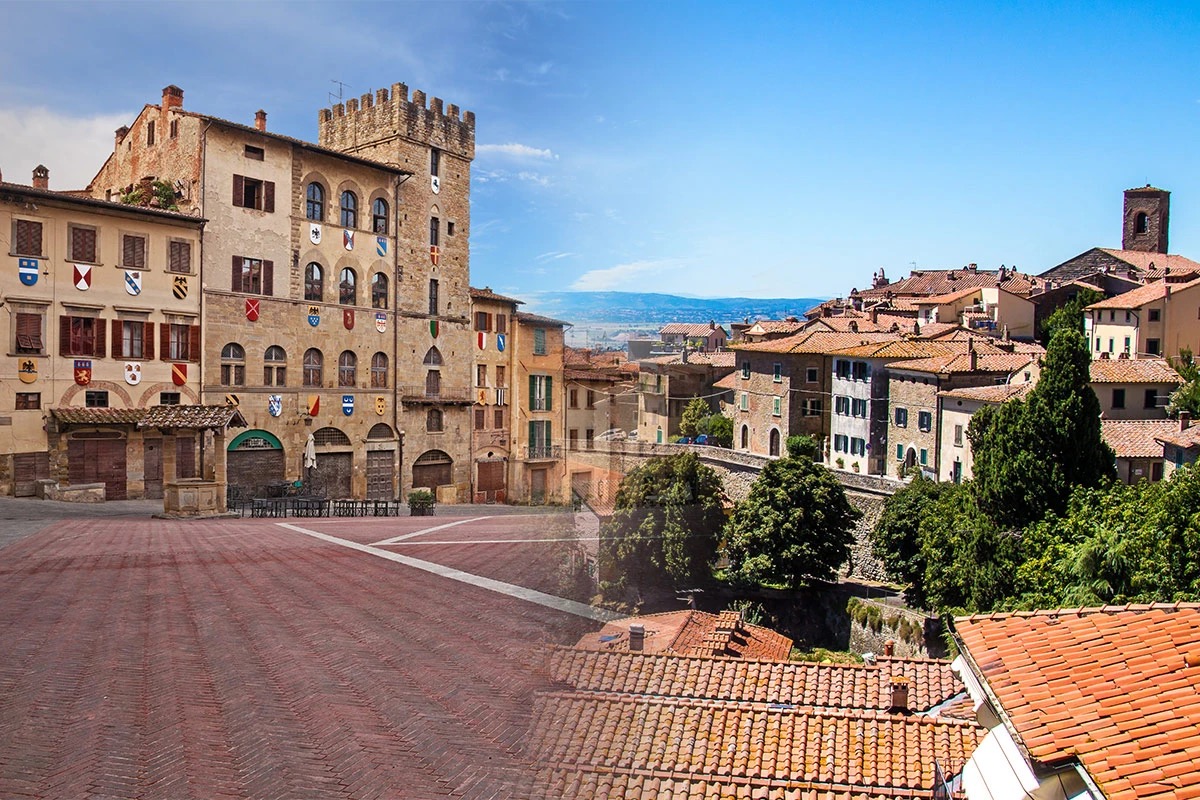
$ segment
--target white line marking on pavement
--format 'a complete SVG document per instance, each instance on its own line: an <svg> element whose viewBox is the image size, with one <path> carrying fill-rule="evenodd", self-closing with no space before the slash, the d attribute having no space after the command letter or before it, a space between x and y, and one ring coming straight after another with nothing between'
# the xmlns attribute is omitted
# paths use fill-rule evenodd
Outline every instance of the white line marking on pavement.
<svg viewBox="0 0 1200 800"><path fill-rule="evenodd" d="M394 546L447 545L488 544L533 543L542 543L600 541L600 537L566 537L564 538L537 538L515 539L492 539L480 540L476 539L462 540L448 540L434 541L430 540L395 542L391 541L373 543L372 546L381 546L385 545Z"/></svg>
<svg viewBox="0 0 1200 800"><path fill-rule="evenodd" d="M479 516L460 520L420 530L372 543L372 546L396 544L402 541L428 533L460 525L471 522L493 518L490 516Z"/></svg>
<svg viewBox="0 0 1200 800"><path fill-rule="evenodd" d="M605 622L617 619L622 616L610 611L512 584L469 573L449 567L380 549L372 545L350 541L288 523L276 523L281 527L316 538L320 540L372 555L436 575L560 611L600 622Z"/></svg>

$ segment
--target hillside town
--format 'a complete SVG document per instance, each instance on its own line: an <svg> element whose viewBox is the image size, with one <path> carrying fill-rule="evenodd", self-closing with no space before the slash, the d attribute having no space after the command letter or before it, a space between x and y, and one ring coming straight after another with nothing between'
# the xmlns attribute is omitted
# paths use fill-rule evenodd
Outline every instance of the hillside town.
<svg viewBox="0 0 1200 800"><path fill-rule="evenodd" d="M1171 481L1200 457L1200 426L1173 400L1200 345L1200 262L1168 252L1170 192L1149 185L1125 190L1111 240L1029 273L1006 265L915 269L901 278L876 268L868 283L789 318L673 323L620 349L567 347L568 321L525 311L526 301L471 282L471 186L476 114L401 83L317 110L316 142L273 132L262 108L238 122L191 110L173 84L115 132L112 151L86 187L52 188L52 169L40 164L29 177L0 174L0 230L12 235L0 284L0 333L10 345L0 378L0 496L68 504L155 500L179 541L207 525L285 544L286 530L319 540L326 556L302 555L304 578L284 577L246 602L267 619L221 621L221 652L253 651L269 678L223 664L211 651L176 653L179 750L195 787L178 795L156 783L150 732L118 743L81 727L42 739L20 721L39 718L40 700L14 699L2 717L10 744L0 747L0 795L85 796L77 783L38 770L67 746L139 765L86 796L269 796L267 778L242 761L204 784L208 752L236 752L239 729L224 691L287 721L262 750L300 776L277 796L401 796L395 776L361 788L358 762L313 768L285 742L347 743L413 776L412 796L763 798L1040 798L1044 800L1200 797L1195 735L1200 719L1200 603L1156 601L1035 609L918 594L885 556L854 551L848 527L827 581L815 570L753 587L761 600L820 582L886 598L855 629L874 641L843 661L796 660L797 643L746 607L706 609L702 590L676 579L661 611L611 566L649 557L604 554L633 492L623 481L648 463L682 456L755 479L782 463L867 498L843 514L864 547L889 498L926 484L959 486L979 476L972 427L1055 380L1051 319L1078 314L1103 442L1112 450L1114 480L1129 487ZM552 508L598 532L569 557L586 590L568 598L552 569L527 552L433 563L398 553L435 529L430 548L454 546L460 523ZM343 596L348 587L374 597L370 613L334 615L311 628L288 627L293 610ZM395 688L384 676L406 670L421 722L398 734L400 711L364 707ZM74 606L66 578L8 591L16 610ZM12 631L18 658L0 670L6 691L27 686L37 644ZM739 525L755 492L728 486L707 514ZM322 673L298 679L276 662L294 645L318 649ZM325 560L387 554L344 582L324 576ZM382 593L396 564L422 571L402 605ZM547 521L504 530L511 542L566 541ZM229 599L212 572L187 573L201 605ZM462 593L481 627L471 629L429 597ZM122 600L131 608L165 593L126 574ZM152 658L105 654L114 673L150 675ZM504 772L498 784L464 778L463 758ZM724 575L754 576L750 558L725 551ZM149 677L130 692L131 709L153 706L156 689ZM103 620L93 617L61 635L63 652ZM338 660L361 646L372 660L361 676ZM434 681L418 668L452 661L456 679ZM456 519L436 526L400 518L433 510ZM97 707L152 725L105 694ZM415 629L420 646L412 661L393 657ZM519 643L545 633L544 663ZM610 586L638 602L592 603ZM495 734L493 720L525 720L529 727ZM209 553L192 559L176 572L210 569ZM208 731L219 744L194 745L194 730ZM335 703L295 702L326 691Z"/></svg>

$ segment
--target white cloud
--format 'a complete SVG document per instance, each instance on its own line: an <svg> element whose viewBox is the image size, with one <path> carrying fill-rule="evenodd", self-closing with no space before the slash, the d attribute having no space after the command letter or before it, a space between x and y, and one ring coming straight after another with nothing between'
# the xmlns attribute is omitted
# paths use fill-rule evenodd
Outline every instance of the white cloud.
<svg viewBox="0 0 1200 800"><path fill-rule="evenodd" d="M684 266L683 260L676 258L645 260L620 264L610 268L592 270L583 274L572 284L571 289L581 291L636 290L647 291L645 278L648 274L656 278L662 273L677 270Z"/></svg>
<svg viewBox="0 0 1200 800"><path fill-rule="evenodd" d="M137 112L87 117L71 117L43 107L11 108L0 109L0 117L6 121L0 128L0 166L5 181L30 184L33 167L43 163L50 171L50 189L84 189L112 152L114 129L132 122Z"/></svg>
<svg viewBox="0 0 1200 800"><path fill-rule="evenodd" d="M575 254L571 252L550 251L537 256L535 260L540 261L553 261L565 258L573 257Z"/></svg>
<svg viewBox="0 0 1200 800"><path fill-rule="evenodd" d="M518 143L507 143L505 144L484 144L476 146L476 155L495 155L524 160L557 160L558 156L549 149L541 149Z"/></svg>
<svg viewBox="0 0 1200 800"><path fill-rule="evenodd" d="M544 187L549 186L550 182L550 178L537 173L525 171L522 171L517 174L518 179Z"/></svg>

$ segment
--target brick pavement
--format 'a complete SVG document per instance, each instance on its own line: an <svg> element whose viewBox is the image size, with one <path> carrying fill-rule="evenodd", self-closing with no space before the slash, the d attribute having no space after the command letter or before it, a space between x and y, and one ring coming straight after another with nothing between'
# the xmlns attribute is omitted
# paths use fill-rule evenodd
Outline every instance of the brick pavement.
<svg viewBox="0 0 1200 800"><path fill-rule="evenodd" d="M0 635L0 798L325 798L526 797L534 793L524 750L534 693L548 686L541 644L571 641L594 623L282 529L268 520L176 521L96 518L62 520L7 546L0 553L0 591L5 607ZM466 562L479 561L486 545L461 545L476 550Z"/></svg>

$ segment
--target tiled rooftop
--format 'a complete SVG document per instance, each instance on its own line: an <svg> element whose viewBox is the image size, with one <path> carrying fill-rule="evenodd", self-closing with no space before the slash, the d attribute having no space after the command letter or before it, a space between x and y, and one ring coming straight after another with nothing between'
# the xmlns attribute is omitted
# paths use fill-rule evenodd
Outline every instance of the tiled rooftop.
<svg viewBox="0 0 1200 800"><path fill-rule="evenodd" d="M956 619L955 626L974 671L985 679L1029 757L1044 765L1080 761L1108 800L1166 799L1198 796L1200 789L1200 616L1199 604L1157 604L978 616Z"/></svg>
<svg viewBox="0 0 1200 800"><path fill-rule="evenodd" d="M775 703L810 708L886 711L890 705L890 683L893 676L907 677L910 686L909 703L913 710L923 713L962 692L964 687L951 670L948 662L931 659L907 659L878 657L876 665L847 665L804 662L776 662L729 658L706 658L672 654L601 651L561 648L555 652L551 660L551 679L583 691L715 700L737 700L756 703Z"/></svg>
<svg viewBox="0 0 1200 800"><path fill-rule="evenodd" d="M1163 447L1159 440L1179 432L1179 422L1170 419L1156 420L1111 420L1103 419L1101 423L1102 438L1114 451L1117 458L1163 458Z"/></svg>
<svg viewBox="0 0 1200 800"><path fill-rule="evenodd" d="M717 332L717 330L724 330L719 326L711 326L707 323L669 323L659 330L659 335L681 335L697 337L706 337Z"/></svg>
<svg viewBox="0 0 1200 800"><path fill-rule="evenodd" d="M1090 365L1090 379L1092 383L1125 383L1178 384L1183 383L1182 377L1163 359L1094 359Z"/></svg>
<svg viewBox="0 0 1200 800"><path fill-rule="evenodd" d="M49 410L51 414L60 424L75 425L106 424L137 424L142 420L147 410L143 408L128 409L116 408L63 407Z"/></svg>
<svg viewBox="0 0 1200 800"><path fill-rule="evenodd" d="M701 352L689 350L687 354L687 364L694 365L709 365L717 367L733 368L735 364L736 353L727 350L715 352ZM685 364L680 353L643 359L645 363L666 365Z"/></svg>
<svg viewBox="0 0 1200 800"><path fill-rule="evenodd" d="M998 404L1014 398L1024 398L1033 388L1033 383L1022 383L1018 384L1004 384L963 388L939 392L939 396L956 399L973 400Z"/></svg>
<svg viewBox="0 0 1200 800"><path fill-rule="evenodd" d="M525 312L517 312L514 316L519 323L533 325L542 325L554 327L562 327L571 326L572 323L557 319Z"/></svg>
<svg viewBox="0 0 1200 800"><path fill-rule="evenodd" d="M1193 281L1182 284L1174 284L1163 281L1156 281L1104 300L1099 301L1086 307L1095 310L1107 309L1120 310L1137 309L1147 304L1161 300L1165 297L1168 289L1174 293L1199 285L1200 281Z"/></svg>
<svg viewBox="0 0 1200 800"><path fill-rule="evenodd" d="M1011 373L1023 368L1031 363L1032 358L1029 354L984 352L977 353L975 368L971 367L969 352L889 363L888 368L892 370L905 370L936 374L945 374L979 372Z"/></svg>
<svg viewBox="0 0 1200 800"><path fill-rule="evenodd" d="M814 711L785 708L777 704L739 704L671 698L554 693L540 696L534 711L532 746L543 762L552 765L550 797L688 798L733 797L812 797L824 800L863 797L930 797L935 760L951 773L959 771L985 732L978 725L965 721L874 712Z"/></svg>
<svg viewBox="0 0 1200 800"><path fill-rule="evenodd" d="M1163 277L1165 270L1169 268L1171 272L1200 272L1200 263L1179 255L1104 248L1098 249L1133 266L1147 273L1146 280L1155 279ZM1158 272L1156 278L1150 277Z"/></svg>
<svg viewBox="0 0 1200 800"><path fill-rule="evenodd" d="M523 301L496 293L488 287L481 288L470 287L469 291L471 299L487 300L521 305L525 302Z"/></svg>
<svg viewBox="0 0 1200 800"><path fill-rule="evenodd" d="M979 294L982 287L974 286L943 294L930 296L922 298L916 300L914 304L918 306L934 306L949 303Z"/></svg>
<svg viewBox="0 0 1200 800"><path fill-rule="evenodd" d="M723 612L719 615L695 610L685 610L618 619L608 623L598 632L587 634L579 640L577 646L584 649L629 652L629 627L633 624L643 624L645 631L643 651L649 653L674 653L684 655L720 655L743 658L783 661L789 657L793 640L767 628L746 623L734 612Z"/></svg>
<svg viewBox="0 0 1200 800"><path fill-rule="evenodd" d="M1159 441L1186 449L1194 448L1200 446L1200 425L1189 423L1186 428L1182 428L1182 423L1178 421L1172 421L1172 430L1157 437Z"/></svg>
<svg viewBox="0 0 1200 800"><path fill-rule="evenodd" d="M895 340L886 342L860 344L830 351L834 355L851 357L868 358L916 359L954 353L965 348L965 341L962 348L956 348L949 343L906 340Z"/></svg>
<svg viewBox="0 0 1200 800"><path fill-rule="evenodd" d="M246 427L246 421L236 407L229 405L158 405L145 410L145 415L139 423L140 427L199 429L234 427Z"/></svg>

